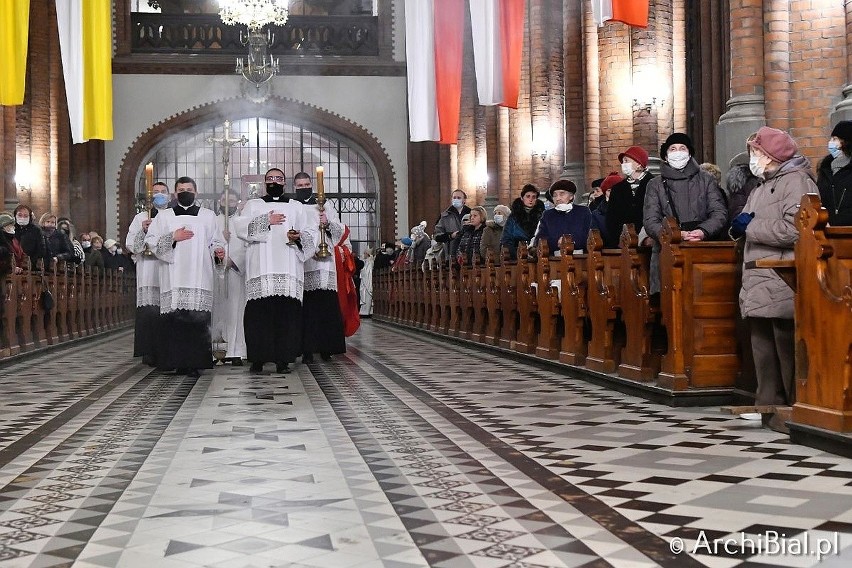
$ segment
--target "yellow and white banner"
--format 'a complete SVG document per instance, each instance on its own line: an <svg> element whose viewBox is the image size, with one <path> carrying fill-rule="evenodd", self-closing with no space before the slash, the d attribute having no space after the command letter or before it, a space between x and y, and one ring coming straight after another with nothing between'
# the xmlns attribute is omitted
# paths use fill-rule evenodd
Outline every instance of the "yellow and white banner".
<svg viewBox="0 0 852 568"><path fill-rule="evenodd" d="M24 99L28 40L29 8L30 0L1 0L0 5L0 105L10 106L23 104Z"/></svg>
<svg viewBox="0 0 852 568"><path fill-rule="evenodd" d="M56 2L56 7L61 53L73 142L80 143L93 139L112 140L113 133L112 72L112 35L111 0L67 0Z"/></svg>

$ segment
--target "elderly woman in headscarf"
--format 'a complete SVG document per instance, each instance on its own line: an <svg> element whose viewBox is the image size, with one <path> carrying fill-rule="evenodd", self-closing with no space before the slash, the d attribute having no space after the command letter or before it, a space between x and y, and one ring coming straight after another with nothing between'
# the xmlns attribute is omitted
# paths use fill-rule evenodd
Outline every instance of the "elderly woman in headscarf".
<svg viewBox="0 0 852 568"><path fill-rule="evenodd" d="M749 262L759 259L792 259L799 234L794 221L804 194L817 192L809 161L799 154L796 142L786 132L763 126L748 143L750 155L749 170L763 182L751 191L741 213L732 220L730 233L733 238L745 238L743 258L744 266L739 301L741 313L749 325L757 382L755 401L757 406L791 405L795 402L794 357L794 292L773 269L747 268ZM785 432L786 428L779 414L763 414L764 424L774 430Z"/></svg>
<svg viewBox="0 0 852 568"><path fill-rule="evenodd" d="M422 220L419 224L411 228L410 236L412 243L409 249L410 261L414 266L420 266L425 258L428 251L431 245L431 238L425 231L427 222Z"/></svg>
<svg viewBox="0 0 852 568"><path fill-rule="evenodd" d="M487 254L489 250L492 252L495 265L501 263L501 240L506 222L511 214L511 209L505 205L500 204L494 207L492 220L487 220L484 228L480 245L480 256L483 261L487 258Z"/></svg>

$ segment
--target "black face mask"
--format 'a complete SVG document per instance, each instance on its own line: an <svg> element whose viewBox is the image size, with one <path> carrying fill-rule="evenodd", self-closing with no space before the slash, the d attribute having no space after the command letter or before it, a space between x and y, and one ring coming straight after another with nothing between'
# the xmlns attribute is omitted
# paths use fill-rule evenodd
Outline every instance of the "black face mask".
<svg viewBox="0 0 852 568"><path fill-rule="evenodd" d="M295 191L296 199L300 201L306 201L311 198L313 192L313 188L297 188Z"/></svg>
<svg viewBox="0 0 852 568"><path fill-rule="evenodd" d="M194 193L186 191L177 193L177 197L178 203L182 206L187 207L192 206L194 202L196 197Z"/></svg>
<svg viewBox="0 0 852 568"><path fill-rule="evenodd" d="M271 182L266 183L266 187L267 195L274 198L278 198L282 196L284 192L284 187L282 184Z"/></svg>
<svg viewBox="0 0 852 568"><path fill-rule="evenodd" d="M56 228L54 227L43 227L43 231L48 235L52 235L55 232Z"/></svg>
<svg viewBox="0 0 852 568"><path fill-rule="evenodd" d="M229 206L228 215L229 217L234 215L236 211L236 206ZM218 208L218 212L222 214L226 213L225 212L225 208L223 205L219 205Z"/></svg>
<svg viewBox="0 0 852 568"><path fill-rule="evenodd" d="M60 227L60 229L64 234L69 235L70 235L70 230L67 226L64 226Z"/></svg>

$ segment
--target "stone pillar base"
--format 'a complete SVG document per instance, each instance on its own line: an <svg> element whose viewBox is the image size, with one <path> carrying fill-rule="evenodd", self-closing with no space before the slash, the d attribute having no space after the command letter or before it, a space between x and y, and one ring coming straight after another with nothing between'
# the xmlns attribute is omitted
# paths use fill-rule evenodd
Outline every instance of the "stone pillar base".
<svg viewBox="0 0 852 568"><path fill-rule="evenodd" d="M563 164L561 173L558 179L567 179L574 182L578 190L575 196L575 202L580 203L586 203L589 190L586 186L585 173L585 166L583 162L568 162ZM543 190L549 188L543 188Z"/></svg>
<svg viewBox="0 0 852 568"><path fill-rule="evenodd" d="M716 127L716 161L722 172L723 181L729 168L730 159L746 149L746 138L766 124L764 96L760 95L746 95L731 98L727 103L727 112L721 116Z"/></svg>
<svg viewBox="0 0 852 568"><path fill-rule="evenodd" d="M830 116L830 129L841 120L852 120L852 84L849 84L842 90L843 98L835 107ZM826 134L827 136L830 132L830 130Z"/></svg>

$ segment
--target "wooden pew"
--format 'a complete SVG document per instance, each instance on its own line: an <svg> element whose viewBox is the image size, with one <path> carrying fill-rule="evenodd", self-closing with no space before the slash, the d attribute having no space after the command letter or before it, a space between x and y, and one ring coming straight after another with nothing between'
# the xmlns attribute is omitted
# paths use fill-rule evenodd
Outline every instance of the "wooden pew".
<svg viewBox="0 0 852 568"><path fill-rule="evenodd" d="M852 227L827 227L828 213L821 206L817 195L809 194L802 198L800 210L796 221L800 234L795 250L797 292L795 297L796 339L796 399L792 413L792 423L811 426L838 433L852 432Z"/></svg>
<svg viewBox="0 0 852 568"><path fill-rule="evenodd" d="M496 344L503 348L510 349L517 337L519 322L517 295L517 272L519 268L518 260L510 260L509 250L504 246L501 250L502 260L500 266L496 268L500 298L500 336Z"/></svg>
<svg viewBox="0 0 852 568"><path fill-rule="evenodd" d="M620 353L623 341L616 343L616 327L621 325L621 309L619 300L620 282L619 278L621 255L618 249L604 250L604 241L598 229L592 229L589 234L587 248L586 270L588 282L586 297L591 328L591 335L585 365L589 369L610 374L615 371L620 361Z"/></svg>
<svg viewBox="0 0 852 568"><path fill-rule="evenodd" d="M511 349L523 353L534 353L537 343L537 331L538 309L536 298L536 291L532 284L538 281L536 273L537 263L529 258L529 252L526 243L521 243L518 248L518 265L516 275L516 283L517 307L519 322L516 339L511 345Z"/></svg>
<svg viewBox="0 0 852 568"><path fill-rule="evenodd" d="M454 333L452 329L450 334L465 339L470 339L473 326L474 312L473 302L474 290L474 274L477 266L464 263L464 258L460 257L459 282L459 323Z"/></svg>
<svg viewBox="0 0 852 568"><path fill-rule="evenodd" d="M487 270L479 255L479 251L475 251L473 257L474 259L473 276L470 289L471 293L471 301L472 319L469 337L472 341L481 342L484 340L486 328L489 316L486 304L486 292L485 288L487 277Z"/></svg>
<svg viewBox="0 0 852 568"><path fill-rule="evenodd" d="M0 300L3 304L3 308L2 333L0 333L0 357L8 357L13 355L17 355L20 351L17 329L17 323L19 316L19 306L18 302L19 292L18 288L20 279L20 275L9 275L3 284L3 294Z"/></svg>
<svg viewBox="0 0 852 568"><path fill-rule="evenodd" d="M649 276L651 247L639 247L637 232L632 224L625 224L620 238L621 250L620 263L619 295L622 317L625 328L625 345L621 353L621 361L618 368L618 374L623 377L638 381L650 381L655 378L660 368L660 355L652 350L652 340L654 324L660 311L658 306L652 306L649 291Z"/></svg>
<svg viewBox="0 0 852 568"><path fill-rule="evenodd" d="M736 284L736 255L734 242L682 242L678 223L669 217L663 224L660 241L662 246L660 257L662 322L667 331L667 351L663 356L657 382L662 387L677 391L704 387L733 387L739 366L739 357L736 343L735 320L738 291Z"/></svg>
<svg viewBox="0 0 852 568"><path fill-rule="evenodd" d="M460 294L461 288L459 264L454 263L450 260L447 269L445 276L447 280L448 318L445 325L442 329L442 333L450 335L457 335L461 319Z"/></svg>
<svg viewBox="0 0 852 568"><path fill-rule="evenodd" d="M546 240L542 240L538 247L538 255L536 302L538 307L539 321L539 330L535 352L537 356L550 359L558 359L559 355L561 334L560 330L562 318L560 300L561 278L561 264L556 257L550 258L548 245Z"/></svg>
<svg viewBox="0 0 852 568"><path fill-rule="evenodd" d="M560 239L561 287L561 299L560 303L564 326L564 332L560 347L559 360L564 363L581 366L585 363L588 347L586 334L587 322L585 255L573 255L574 245L571 235L565 235Z"/></svg>
<svg viewBox="0 0 852 568"><path fill-rule="evenodd" d="M482 293L485 297L485 308L487 312L487 318L483 335L481 341L489 345L497 345L499 341L502 317L501 294L500 285L501 283L499 269L494 265L495 258L492 250L487 250L485 264L483 271Z"/></svg>

